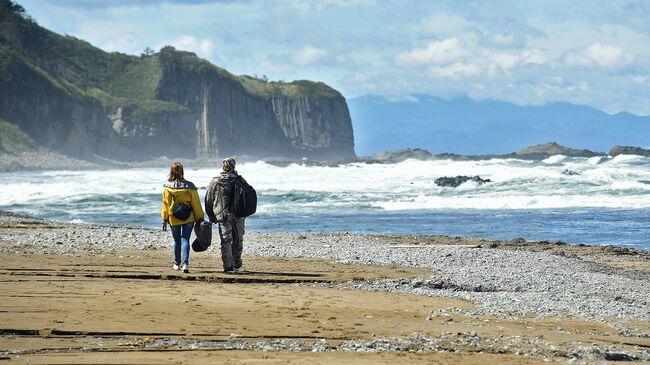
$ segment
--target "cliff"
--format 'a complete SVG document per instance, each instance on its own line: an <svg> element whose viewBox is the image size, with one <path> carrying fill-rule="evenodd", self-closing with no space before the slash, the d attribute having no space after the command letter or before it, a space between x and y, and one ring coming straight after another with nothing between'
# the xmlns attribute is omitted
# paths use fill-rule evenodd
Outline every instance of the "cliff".
<svg viewBox="0 0 650 365"><path fill-rule="evenodd" d="M124 160L137 160L155 158L163 155L171 157L221 157L229 155L244 155L263 158L268 157L324 159L355 159L352 125L346 101L339 92L322 83L302 80L289 83L267 81L245 76L236 76L190 53L164 47L159 53L137 57L116 53L107 53L79 39L54 33L39 26L26 15L21 7L8 0L0 0L0 118L17 127L37 145L78 157L98 156Z"/></svg>

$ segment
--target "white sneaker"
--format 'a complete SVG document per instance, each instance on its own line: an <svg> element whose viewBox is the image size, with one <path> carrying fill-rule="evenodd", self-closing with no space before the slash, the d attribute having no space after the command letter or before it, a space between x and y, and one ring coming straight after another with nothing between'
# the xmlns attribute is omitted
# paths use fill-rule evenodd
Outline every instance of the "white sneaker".
<svg viewBox="0 0 650 365"><path fill-rule="evenodd" d="M183 264L182 267L183 274L184 273L189 273L188 265L187 264Z"/></svg>
<svg viewBox="0 0 650 365"><path fill-rule="evenodd" d="M179 270L180 266L178 264L174 264L173 266L173 270L177 270L175 271Z"/></svg>

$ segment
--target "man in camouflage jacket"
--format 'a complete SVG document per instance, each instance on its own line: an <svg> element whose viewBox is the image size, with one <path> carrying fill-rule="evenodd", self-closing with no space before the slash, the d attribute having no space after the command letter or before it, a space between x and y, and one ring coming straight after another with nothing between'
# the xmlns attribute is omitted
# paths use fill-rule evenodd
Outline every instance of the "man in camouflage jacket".
<svg viewBox="0 0 650 365"><path fill-rule="evenodd" d="M223 160L221 173L212 179L207 188L205 199L205 210L209 218L210 222L219 224L219 228L221 239L221 253L223 264L224 272L229 273L233 273L239 270L243 265L241 257L243 249L243 239L245 222L245 218L236 217L231 211L231 207L230 202L234 185L235 179L239 178L243 180L237 173L235 169L236 161L230 157Z"/></svg>

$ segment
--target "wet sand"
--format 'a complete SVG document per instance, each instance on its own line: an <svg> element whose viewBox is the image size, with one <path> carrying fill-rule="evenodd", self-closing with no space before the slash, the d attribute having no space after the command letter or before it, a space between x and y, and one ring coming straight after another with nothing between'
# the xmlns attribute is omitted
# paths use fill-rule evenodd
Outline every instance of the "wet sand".
<svg viewBox="0 0 650 365"><path fill-rule="evenodd" d="M23 235L26 229L58 229L56 224L38 228L6 222L0 226L0 261L0 361L35 364L48 363L226 363L233 364L352 363L361 364L406 362L476 364L534 364L548 362L595 362L608 360L640 360L650 352L650 323L646 321L618 319L636 332L630 334L609 323L577 318L517 318L470 314L476 305L469 301L452 298L381 291L375 292L339 288L340 284L390 279L436 278L436 270L415 267L349 264L321 259L245 256L245 271L234 276L221 273L218 252L192 253L189 275L171 270L171 250L151 247L138 250L127 248L102 253L80 251L78 255L20 253L12 235ZM636 256L606 256L607 249L573 246L565 246L565 251L599 263L606 270L621 270L619 274L648 273L647 260ZM497 249L514 250L516 245L504 245Z"/></svg>

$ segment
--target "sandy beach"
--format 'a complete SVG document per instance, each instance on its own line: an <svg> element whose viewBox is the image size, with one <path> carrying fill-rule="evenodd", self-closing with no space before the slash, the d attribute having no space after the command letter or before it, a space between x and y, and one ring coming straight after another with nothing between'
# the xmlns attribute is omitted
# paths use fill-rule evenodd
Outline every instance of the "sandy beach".
<svg viewBox="0 0 650 365"><path fill-rule="evenodd" d="M570 245L560 242L501 241L472 238L434 236L271 233L247 233L243 273L235 275L221 274L218 250L192 254L189 275L171 270L171 238L163 232L138 227L58 223L4 212L0 216L1 295L0 316L0 359L21 363L361 363L414 362L476 364L493 363L532 364L550 362L650 361L650 256L648 252L613 246L602 247Z"/></svg>

